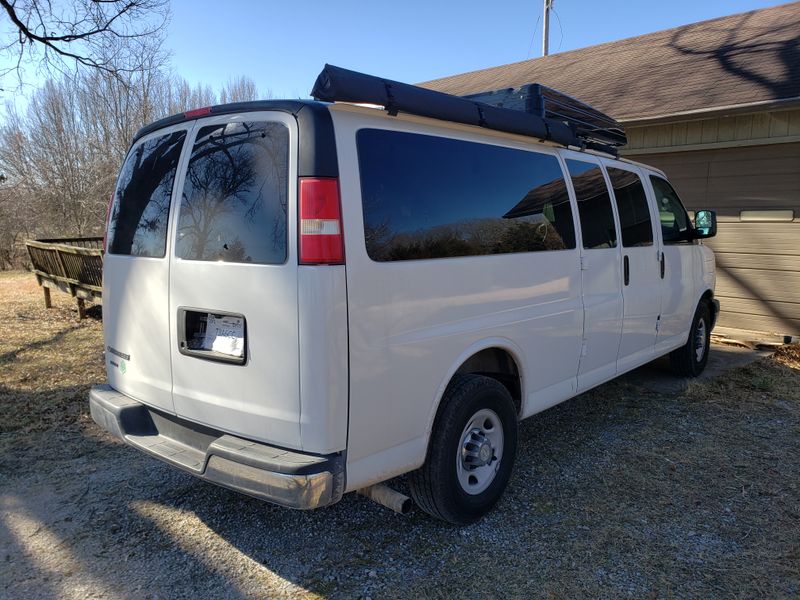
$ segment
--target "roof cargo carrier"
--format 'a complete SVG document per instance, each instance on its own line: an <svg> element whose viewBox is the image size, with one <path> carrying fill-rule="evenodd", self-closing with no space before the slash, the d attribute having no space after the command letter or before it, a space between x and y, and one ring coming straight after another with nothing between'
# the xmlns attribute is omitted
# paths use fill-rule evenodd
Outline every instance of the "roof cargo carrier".
<svg viewBox="0 0 800 600"><path fill-rule="evenodd" d="M476 126L548 140L565 146L602 151L617 156L619 147L627 142L622 126L611 117L572 97L538 84L529 84L516 88L485 92L461 97L361 73L326 64L315 83L310 95L319 100L382 105L389 114L395 115L400 112Z"/></svg>

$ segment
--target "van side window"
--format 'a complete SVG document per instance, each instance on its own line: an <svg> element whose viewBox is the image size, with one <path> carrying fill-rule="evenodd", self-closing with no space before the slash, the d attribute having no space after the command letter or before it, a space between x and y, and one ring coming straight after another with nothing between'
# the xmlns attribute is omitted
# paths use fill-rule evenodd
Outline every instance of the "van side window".
<svg viewBox="0 0 800 600"><path fill-rule="evenodd" d="M208 126L199 130L192 150L181 200L175 255L181 259L266 264L281 264L287 259L287 204L289 131L283 124L272 122L235 122Z"/></svg>
<svg viewBox="0 0 800 600"><path fill-rule="evenodd" d="M108 252L112 254L164 258L166 251L167 223L169 214L173 184L186 132L179 131L150 139L134 147L128 155L122 168L111 206L108 229Z"/></svg>
<svg viewBox="0 0 800 600"><path fill-rule="evenodd" d="M584 249L614 248L617 244L617 237L610 197L607 185L602 172L598 165L581 161L568 159L566 162L575 191L580 219L583 243Z"/></svg>
<svg viewBox="0 0 800 600"><path fill-rule="evenodd" d="M651 175L650 179L652 183L659 214L662 236L664 243L675 243L689 240L690 221L687 212L674 189L665 179Z"/></svg>
<svg viewBox="0 0 800 600"><path fill-rule="evenodd" d="M426 135L363 128L357 135L366 247L369 257L377 261L392 261L568 249L575 248L575 235L569 199L562 171L557 158L552 155Z"/></svg>
<svg viewBox="0 0 800 600"><path fill-rule="evenodd" d="M642 181L638 175L626 170L614 168L607 168L612 185L620 219L622 243L624 247L649 246L653 244L653 235L652 224L648 205Z"/></svg>

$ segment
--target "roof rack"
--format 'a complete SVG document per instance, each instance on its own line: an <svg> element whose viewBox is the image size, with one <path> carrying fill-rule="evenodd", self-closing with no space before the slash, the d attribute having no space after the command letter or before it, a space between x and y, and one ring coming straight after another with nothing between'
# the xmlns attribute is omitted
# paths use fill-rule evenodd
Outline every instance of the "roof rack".
<svg viewBox="0 0 800 600"><path fill-rule="evenodd" d="M499 107L523 111L536 115L557 120L566 123L572 127L578 137L587 141L613 148L616 155L616 148L627 144L627 137L621 124L614 119L580 100L552 88L536 83L531 83L517 87L462 96L465 98Z"/></svg>
<svg viewBox="0 0 800 600"><path fill-rule="evenodd" d="M456 96L390 80L368 75L326 64L315 83L311 95L318 100L373 104L383 106L390 115L396 115L400 112L476 126L548 140L566 146L592 149L616 155L618 146L625 143L625 135L617 122L587 105L553 90L554 94L533 94L520 92L523 88L532 90L534 85L474 95L481 98ZM551 98L556 98L555 94L570 99L572 103L562 102L561 109ZM618 133L616 139L601 136L600 129ZM613 127L599 127L601 116L612 123ZM530 105L532 110L520 110L521 104Z"/></svg>

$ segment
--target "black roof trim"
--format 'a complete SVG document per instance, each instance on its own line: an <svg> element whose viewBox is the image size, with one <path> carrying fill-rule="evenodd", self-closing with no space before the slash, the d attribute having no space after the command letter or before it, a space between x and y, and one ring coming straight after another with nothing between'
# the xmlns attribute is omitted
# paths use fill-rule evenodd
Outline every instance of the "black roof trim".
<svg viewBox="0 0 800 600"><path fill-rule="evenodd" d="M565 146L594 149L616 155L616 147L607 143L598 143L598 136L588 137L584 135L584 129L571 122L541 114L494 105L468 98L456 96L412 85L368 75L326 64L316 81L311 94L317 99L329 102L369 103L383 106L391 116L400 112L465 124L552 141Z"/></svg>
<svg viewBox="0 0 800 600"><path fill-rule="evenodd" d="M327 104L309 100L265 100L263 101L243 102L212 106L208 113L196 115L181 113L159 120L140 129L132 140L132 144L142 137L157 130L184 122L206 117L237 113L259 111L278 111L292 114L298 120L299 140L298 177L338 177L338 162L332 121Z"/></svg>

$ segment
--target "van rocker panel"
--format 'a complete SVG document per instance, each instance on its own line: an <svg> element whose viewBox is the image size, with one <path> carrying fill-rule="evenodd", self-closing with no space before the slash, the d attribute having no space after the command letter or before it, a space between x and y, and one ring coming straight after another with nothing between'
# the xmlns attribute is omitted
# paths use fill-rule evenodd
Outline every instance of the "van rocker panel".
<svg viewBox="0 0 800 600"><path fill-rule="evenodd" d="M92 418L99 425L128 444L202 479L245 494L289 508L311 509L333 504L341 499L345 485L345 461L342 453L323 456L301 453L243 439L154 410L106 385L92 386L89 399Z"/></svg>

